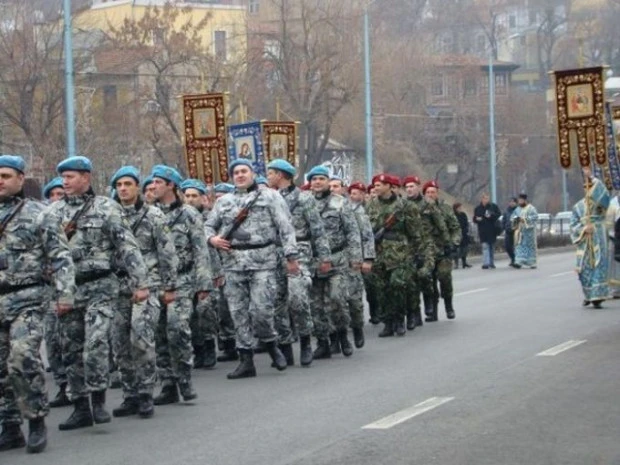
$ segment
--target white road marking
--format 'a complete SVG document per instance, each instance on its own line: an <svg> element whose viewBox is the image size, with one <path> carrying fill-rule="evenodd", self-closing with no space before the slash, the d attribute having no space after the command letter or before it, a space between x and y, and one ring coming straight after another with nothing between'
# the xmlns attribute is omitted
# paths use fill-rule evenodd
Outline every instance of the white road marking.
<svg viewBox="0 0 620 465"><path fill-rule="evenodd" d="M554 274L549 276L549 278L555 278L568 275L575 274L575 271L566 271L568 272L563 272Z"/></svg>
<svg viewBox="0 0 620 465"><path fill-rule="evenodd" d="M586 340L570 340L544 351L537 354L537 356L555 356L570 349L578 346L586 342Z"/></svg>
<svg viewBox="0 0 620 465"><path fill-rule="evenodd" d="M389 429L410 419L420 415L438 407L455 399L452 397L432 397L423 402L385 417L375 422L369 424L362 427L362 429L375 429L382 430Z"/></svg>
<svg viewBox="0 0 620 465"><path fill-rule="evenodd" d="M460 297L466 295L478 293L483 292L488 290L488 288L478 288L480 289L469 290L471 291L466 291L454 294L454 297Z"/></svg>

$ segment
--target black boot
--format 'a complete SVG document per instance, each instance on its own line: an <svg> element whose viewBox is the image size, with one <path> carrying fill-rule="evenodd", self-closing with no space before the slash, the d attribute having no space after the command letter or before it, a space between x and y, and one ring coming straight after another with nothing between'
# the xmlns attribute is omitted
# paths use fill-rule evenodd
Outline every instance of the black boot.
<svg viewBox="0 0 620 465"><path fill-rule="evenodd" d="M27 449L26 449L28 453L39 453L43 451L46 447L47 443L47 429L45 423L44 418L39 418L35 419L29 420L29 433L27 445Z"/></svg>
<svg viewBox="0 0 620 465"><path fill-rule="evenodd" d="M405 326L404 319L402 316L395 321L394 326L394 330L397 336L403 336L406 334L406 330Z"/></svg>
<svg viewBox="0 0 620 465"><path fill-rule="evenodd" d="M217 361L215 344L215 340L207 340L205 344L204 351L204 369L211 369L215 367Z"/></svg>
<svg viewBox="0 0 620 465"><path fill-rule="evenodd" d="M254 353L259 354L261 354L267 352L267 348L265 343L261 341L258 341L254 350Z"/></svg>
<svg viewBox="0 0 620 465"><path fill-rule="evenodd" d="M330 350L331 354L340 354L341 352L340 341L337 333L335 332L334 332L330 334Z"/></svg>
<svg viewBox="0 0 620 465"><path fill-rule="evenodd" d="M313 356L311 342L311 338L309 334L305 336L301 336L300 341L300 362L301 366L309 366L313 360Z"/></svg>
<svg viewBox="0 0 620 465"><path fill-rule="evenodd" d="M384 321L384 326L383 330L379 333L378 337L382 338L394 336L394 329L393 322L390 320L385 319L387 320Z"/></svg>
<svg viewBox="0 0 620 465"><path fill-rule="evenodd" d="M430 314L427 313L427 317L425 319L426 322L434 322L438 321L438 298L436 301L435 297L431 298L432 305Z"/></svg>
<svg viewBox="0 0 620 465"><path fill-rule="evenodd" d="M205 349L204 345L195 345L194 347L193 345L194 359L193 368L198 369L203 368L205 363L204 360Z"/></svg>
<svg viewBox="0 0 620 465"><path fill-rule="evenodd" d="M139 417L144 419L151 418L154 414L154 402L153 398L151 394L140 394L139 398L139 402L138 413Z"/></svg>
<svg viewBox="0 0 620 465"><path fill-rule="evenodd" d="M179 383L179 387L180 393L183 398L184 401L190 401L195 399L198 397L196 392L194 390L190 379L186 381L181 383Z"/></svg>
<svg viewBox="0 0 620 465"><path fill-rule="evenodd" d="M417 327L419 326L423 326L423 322L421 314L421 310L419 306L413 311L413 313L415 322L415 326Z"/></svg>
<svg viewBox="0 0 620 465"><path fill-rule="evenodd" d="M232 380L235 379L247 378L256 376L256 371L253 360L253 354L252 350L239 349L240 363L236 369L231 373L227 374L227 378Z"/></svg>
<svg viewBox="0 0 620 465"><path fill-rule="evenodd" d="M72 430L80 428L93 426L93 415L90 406L89 397L81 397L74 400L74 410L73 412L66 422L59 424L59 430L64 431Z"/></svg>
<svg viewBox="0 0 620 465"><path fill-rule="evenodd" d="M5 424L2 428L0 435L0 451L5 451L18 448L23 448L26 444L25 439L22 432L19 424Z"/></svg>
<svg viewBox="0 0 620 465"><path fill-rule="evenodd" d="M224 351L223 349L223 354L217 357L217 362L224 362L235 361L239 360L239 356L236 350L235 343L235 339L231 340L225 340L223 343Z"/></svg>
<svg viewBox="0 0 620 465"><path fill-rule="evenodd" d="M346 328L338 331L339 344L342 350L343 356L350 357L353 353L353 348L348 338L348 331Z"/></svg>
<svg viewBox="0 0 620 465"><path fill-rule="evenodd" d="M354 341L355 347L359 349L365 346L365 336L364 332L363 327L361 328L353 328Z"/></svg>
<svg viewBox="0 0 620 465"><path fill-rule="evenodd" d="M423 295L424 311L426 316L431 316L433 312L433 296L425 293Z"/></svg>
<svg viewBox="0 0 620 465"><path fill-rule="evenodd" d="M313 359L327 359L331 358L331 353L329 340L325 339L317 339L317 347L313 354Z"/></svg>
<svg viewBox="0 0 620 465"><path fill-rule="evenodd" d="M125 417L137 414L139 410L139 402L137 397L128 397L123 400L121 405L117 408L113 409L112 414L115 417Z"/></svg>
<svg viewBox="0 0 620 465"><path fill-rule="evenodd" d="M287 360L274 341L264 343L264 345L271 358L273 363L272 367L276 368L279 371L284 371L287 366Z"/></svg>
<svg viewBox="0 0 620 465"><path fill-rule="evenodd" d="M452 298L451 296L450 298L446 298L445 297L444 302L446 313L447 318L451 320L456 318L455 317L455 312L453 307Z"/></svg>
<svg viewBox="0 0 620 465"><path fill-rule="evenodd" d="M49 402L49 408L56 408L61 407L68 406L72 404L67 395L66 394L67 383L62 383L59 387L59 391L53 400Z"/></svg>
<svg viewBox="0 0 620 465"><path fill-rule="evenodd" d="M172 384L164 385L159 396L154 399L154 405L166 405L180 402L180 399L177 384Z"/></svg>
<svg viewBox="0 0 620 465"><path fill-rule="evenodd" d="M294 366L295 362L294 361L294 356L292 346L291 344L279 344L278 347L281 352L284 356L286 360L287 366Z"/></svg>
<svg viewBox="0 0 620 465"><path fill-rule="evenodd" d="M91 398L94 422L97 424L102 424L111 422L111 416L105 409L106 393L105 389L101 391L96 391L91 394Z"/></svg>
<svg viewBox="0 0 620 465"><path fill-rule="evenodd" d="M407 315L406 320L406 324L407 330L411 331L415 329L416 325L415 317L413 312L409 312Z"/></svg>

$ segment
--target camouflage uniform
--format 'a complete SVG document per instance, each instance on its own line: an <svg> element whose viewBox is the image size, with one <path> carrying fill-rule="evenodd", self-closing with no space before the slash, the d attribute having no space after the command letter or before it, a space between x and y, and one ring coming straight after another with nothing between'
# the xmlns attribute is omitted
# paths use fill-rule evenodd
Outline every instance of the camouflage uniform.
<svg viewBox="0 0 620 465"><path fill-rule="evenodd" d="M407 298L411 293L412 284L415 280L414 263L417 259L421 266L417 271L418 275L429 279L434 266L434 248L430 238L420 232L420 217L417 208L409 202L393 194L389 199L375 199L366 206L374 232L379 232L385 225L386 221L391 214L395 215L396 222L377 244L377 256L374 267L374 275L377 280L377 290L379 294L379 303L383 313L383 320L386 326L382 334L392 336L395 324L398 334L404 334L403 322L407 306Z"/></svg>
<svg viewBox="0 0 620 465"><path fill-rule="evenodd" d="M89 208L78 219L75 233L69 242L76 269L77 290L74 309L60 318L63 358L73 398L85 398L89 392L101 392L107 390L109 379L110 331L119 289L118 280L113 271L117 259L129 273L132 289L144 289L148 287L147 269L135 238L122 218L122 208L115 202L105 197L95 196ZM84 195L68 196L50 206L51 213L61 215L64 224L69 223L75 215L93 195L92 191Z"/></svg>
<svg viewBox="0 0 620 465"><path fill-rule="evenodd" d="M164 291L170 291L176 289L178 260L171 236L166 226L165 217L159 209L147 205L140 199L135 205L123 206L123 217L130 227L136 239L148 271L149 297L146 301L134 303L132 299L133 293L126 270L120 269L117 273L120 279L120 289L117 308L114 318L113 335L114 349L125 399L137 398L142 394L152 395L156 379L156 366L155 333L161 309L160 295Z"/></svg>
<svg viewBox="0 0 620 465"><path fill-rule="evenodd" d="M159 205L166 217L166 223L174 243L178 260L178 276L175 301L162 309L157 334L157 364L163 387L188 384L191 380L191 373L193 352L190 320L194 307L194 298L198 292L209 292L213 289L211 267L208 248L204 233L202 217L196 209L177 200L170 205Z"/></svg>
<svg viewBox="0 0 620 465"><path fill-rule="evenodd" d="M66 385L67 381L66 373L62 359L62 353L60 337L60 329L59 320L55 308L55 303L53 299L53 289L49 288L45 290L48 296L48 301L45 305L47 309L44 318L44 334L47 358L55 383L59 386Z"/></svg>
<svg viewBox="0 0 620 465"><path fill-rule="evenodd" d="M363 294L364 290L364 281L361 272L350 268L346 271L349 283L349 307L351 318L351 326L354 330L363 328L364 324L364 298ZM367 262L371 262L375 260L375 247L373 231L369 218L362 203L356 203L350 202L351 208L354 214L361 233L361 240L363 261Z"/></svg>
<svg viewBox="0 0 620 465"><path fill-rule="evenodd" d="M75 270L65 235L61 227L61 219L55 212L44 212L44 205L28 199L20 212L11 220L0 239L0 425L21 424L22 415L29 419L43 418L48 414L48 406L43 367L39 350L43 337L43 321L49 305L49 293L45 291L45 283L50 263L54 287L54 302L72 305L75 293ZM14 197L0 201L0 219L10 213L21 199Z"/></svg>

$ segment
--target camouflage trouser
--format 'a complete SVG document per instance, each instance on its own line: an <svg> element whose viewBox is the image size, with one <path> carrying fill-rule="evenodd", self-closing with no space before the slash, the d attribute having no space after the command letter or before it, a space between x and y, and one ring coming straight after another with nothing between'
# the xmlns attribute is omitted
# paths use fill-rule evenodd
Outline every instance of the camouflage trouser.
<svg viewBox="0 0 620 465"><path fill-rule="evenodd" d="M5 307L12 304L10 295L0 296L0 425L21 424L23 415L27 420L46 416L49 411L43 366L39 351L43 337L43 305L35 302L31 305L22 305L22 310L12 321L1 316L6 314Z"/></svg>
<svg viewBox="0 0 620 465"><path fill-rule="evenodd" d="M218 313L216 292L211 292L209 297L201 301L195 300L194 310L190 321L190 325L192 336L192 344L194 347L203 346L206 340L215 340L218 333Z"/></svg>
<svg viewBox="0 0 620 465"><path fill-rule="evenodd" d="M164 386L179 383L189 382L191 378L191 369L193 365L193 357L192 338L190 326L190 320L194 307L192 298L177 294L175 301L161 309L156 335L157 368L159 376Z"/></svg>
<svg viewBox="0 0 620 465"><path fill-rule="evenodd" d="M420 307L421 303L420 298L421 293L428 296L433 296L434 293L433 288L433 278L427 276L423 277L418 275L418 273L414 272L412 274L412 279L407 296L407 311L417 311Z"/></svg>
<svg viewBox="0 0 620 465"><path fill-rule="evenodd" d="M155 335L160 313L161 305L157 290L152 290L147 300L139 303L133 303L130 295L120 295L113 323L113 342L116 364L120 373L120 379L123 387L124 397L136 397L140 394L152 394L156 379L156 364Z"/></svg>
<svg viewBox="0 0 620 465"><path fill-rule="evenodd" d="M351 328L358 329L364 327L364 281L361 272L353 270L349 268L346 272L346 276L348 281L348 303L351 320Z"/></svg>
<svg viewBox="0 0 620 465"><path fill-rule="evenodd" d="M71 392L74 399L84 397L90 393L107 389L109 384L111 327L113 315L113 307L116 303L118 295L118 281L114 278L104 278L81 286L78 290L79 296L88 296L88 300L77 300L73 310L59 318L61 330L62 355Z"/></svg>
<svg viewBox="0 0 620 465"><path fill-rule="evenodd" d="M311 272L308 265L300 260L300 274L292 276L287 276L285 268L281 267L278 271L278 286L276 303L275 320L276 327L278 334L278 342L281 344L291 344L295 338L295 331L301 336L311 335L313 328L312 316L310 306L310 291L312 284Z"/></svg>
<svg viewBox="0 0 620 465"><path fill-rule="evenodd" d="M226 278L225 293L236 330L236 348L249 350L253 348L255 335L260 342L273 342L276 338L276 332L274 326L275 301L277 289L277 282L276 269L270 270L246 271L241 272L233 271L225 271Z"/></svg>
<svg viewBox="0 0 620 465"><path fill-rule="evenodd" d="M380 319L382 318L381 308L379 306L377 284L377 278L373 269L373 272L363 275L363 279L366 292L366 296L369 308L369 312L372 319L373 315L375 318Z"/></svg>
<svg viewBox="0 0 620 465"><path fill-rule="evenodd" d="M348 281L343 270L333 270L331 276L324 278L313 278L313 283L310 294L311 307L314 324L314 332L317 339L327 339L330 333L340 330L348 329L351 320L348 308Z"/></svg>
<svg viewBox="0 0 620 465"><path fill-rule="evenodd" d="M452 273L453 265L451 260L448 256L444 258L438 258L436 262L433 284L433 288L435 299L437 302L441 296L444 299L451 299L453 295Z"/></svg>
<svg viewBox="0 0 620 465"><path fill-rule="evenodd" d="M47 357L54 379L57 385L60 385L67 382L67 378L62 358L60 331L60 326L56 312L54 308L49 308L46 312L44 319L45 335L45 341Z"/></svg>
<svg viewBox="0 0 620 465"><path fill-rule="evenodd" d="M374 272L377 279L377 286L379 305L383 312L383 321L396 321L401 319L405 316L407 307L407 297L411 294L410 289L412 285L413 270L411 265L405 264L393 269L387 269L380 264L375 264Z"/></svg>
<svg viewBox="0 0 620 465"><path fill-rule="evenodd" d="M226 285L214 292L214 297L216 301L216 305L219 323L218 328L218 339L223 342L223 341L234 340L236 337L235 327L224 291Z"/></svg>

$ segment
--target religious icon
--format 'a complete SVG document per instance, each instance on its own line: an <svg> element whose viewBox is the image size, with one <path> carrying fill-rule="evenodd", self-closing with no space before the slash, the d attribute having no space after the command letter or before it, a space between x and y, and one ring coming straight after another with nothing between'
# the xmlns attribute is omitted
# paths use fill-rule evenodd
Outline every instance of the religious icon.
<svg viewBox="0 0 620 465"><path fill-rule="evenodd" d="M567 101L568 105L567 110L567 114L569 118L580 118L589 117L594 114L593 97L593 90L591 84L580 84L576 85L571 85L567 87Z"/></svg>
<svg viewBox="0 0 620 465"><path fill-rule="evenodd" d="M285 134L271 134L269 137L270 159L277 159L275 158L285 159L288 151L288 136Z"/></svg>
<svg viewBox="0 0 620 465"><path fill-rule="evenodd" d="M241 159L245 159L253 161L256 161L256 157L254 147L254 139L251 135L246 137L240 137L235 140L237 158Z"/></svg>
<svg viewBox="0 0 620 465"><path fill-rule="evenodd" d="M197 139L204 139L217 137L215 108L201 108L193 110L193 127L194 137Z"/></svg>

